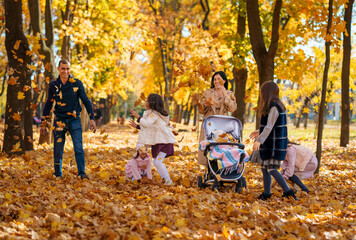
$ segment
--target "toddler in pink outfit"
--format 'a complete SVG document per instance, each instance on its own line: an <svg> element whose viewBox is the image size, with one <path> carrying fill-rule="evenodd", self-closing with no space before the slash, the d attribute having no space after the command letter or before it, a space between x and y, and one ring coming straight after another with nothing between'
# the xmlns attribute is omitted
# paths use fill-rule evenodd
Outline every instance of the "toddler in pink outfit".
<svg viewBox="0 0 356 240"><path fill-rule="evenodd" d="M125 172L127 177L133 181L136 180L141 180L145 175L148 179L152 179L151 166L151 159L146 147L142 144L138 144L136 148L137 150L136 154L135 155L132 159L128 161L125 167Z"/></svg>

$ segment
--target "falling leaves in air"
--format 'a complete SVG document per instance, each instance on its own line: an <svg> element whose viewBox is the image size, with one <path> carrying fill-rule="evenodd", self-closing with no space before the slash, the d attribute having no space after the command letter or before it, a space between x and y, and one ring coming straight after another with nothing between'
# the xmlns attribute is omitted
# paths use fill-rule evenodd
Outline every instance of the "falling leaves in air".
<svg viewBox="0 0 356 240"><path fill-rule="evenodd" d="M21 100L25 98L24 92L19 91L17 97L17 99Z"/></svg>
<svg viewBox="0 0 356 240"><path fill-rule="evenodd" d="M21 115L18 113L14 113L12 116L12 118L16 121L21 121Z"/></svg>
<svg viewBox="0 0 356 240"><path fill-rule="evenodd" d="M70 115L76 118L77 117L76 112L77 111L72 111L74 112L67 112L67 115Z"/></svg>
<svg viewBox="0 0 356 240"><path fill-rule="evenodd" d="M14 47L12 47L16 50L18 50L19 46L20 46L21 40L17 40L15 43Z"/></svg>
<svg viewBox="0 0 356 240"><path fill-rule="evenodd" d="M131 50L130 55L130 60L133 60L135 54L135 50Z"/></svg>
<svg viewBox="0 0 356 240"><path fill-rule="evenodd" d="M219 37L220 31L216 32L216 33L212 35L213 39L215 39Z"/></svg>
<svg viewBox="0 0 356 240"><path fill-rule="evenodd" d="M8 83L7 81L8 85L16 85L17 83L17 79L18 81L19 77L16 77L16 78L12 76L11 76L8 81Z"/></svg>

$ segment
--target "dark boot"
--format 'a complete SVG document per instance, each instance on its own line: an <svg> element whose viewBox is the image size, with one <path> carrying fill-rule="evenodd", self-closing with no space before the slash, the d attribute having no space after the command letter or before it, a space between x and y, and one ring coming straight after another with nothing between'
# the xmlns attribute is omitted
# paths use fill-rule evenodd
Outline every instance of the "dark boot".
<svg viewBox="0 0 356 240"><path fill-rule="evenodd" d="M271 198L272 194L270 193L268 194L263 192L258 198L258 199L263 200L269 200L267 199Z"/></svg>
<svg viewBox="0 0 356 240"><path fill-rule="evenodd" d="M295 196L295 192L293 190L289 190L289 191L283 193L282 197L285 198L293 197L296 201L297 200L299 199Z"/></svg>

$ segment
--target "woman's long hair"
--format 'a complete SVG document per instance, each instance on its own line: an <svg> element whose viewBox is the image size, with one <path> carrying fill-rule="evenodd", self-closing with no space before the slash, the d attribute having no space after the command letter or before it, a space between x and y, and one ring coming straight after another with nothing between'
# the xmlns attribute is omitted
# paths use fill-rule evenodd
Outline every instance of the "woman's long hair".
<svg viewBox="0 0 356 240"><path fill-rule="evenodd" d="M216 75L220 75L223 80L225 80L224 86L227 91L228 89L228 82L227 77L225 73L226 72L220 71L216 72L215 72L212 77L211 84L211 89L214 88L215 88L214 82L214 78Z"/></svg>
<svg viewBox="0 0 356 240"><path fill-rule="evenodd" d="M268 115L272 103L276 103L277 104L281 107L283 111L286 111L286 108L282 101L280 100L279 95L279 89L278 85L274 82L273 81L269 81L264 83L261 87L260 92L260 100L258 110L259 110L259 114L260 116L264 115Z"/></svg>
<svg viewBox="0 0 356 240"><path fill-rule="evenodd" d="M164 103L162 97L160 95L156 94L150 94L147 98L148 104L151 109L156 111L163 115L164 116L168 116L168 112L166 111L164 107Z"/></svg>

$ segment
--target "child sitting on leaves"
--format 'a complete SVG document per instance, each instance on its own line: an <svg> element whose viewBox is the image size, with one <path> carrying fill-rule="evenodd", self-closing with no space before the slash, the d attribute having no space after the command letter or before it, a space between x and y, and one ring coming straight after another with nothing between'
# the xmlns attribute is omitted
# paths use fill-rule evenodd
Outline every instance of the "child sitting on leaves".
<svg viewBox="0 0 356 240"><path fill-rule="evenodd" d="M137 151L135 155L132 159L128 161L125 167L125 172L127 177L133 181L136 180L141 180L145 175L148 179L152 179L151 166L151 159L146 147L145 146L141 144L137 144Z"/></svg>

